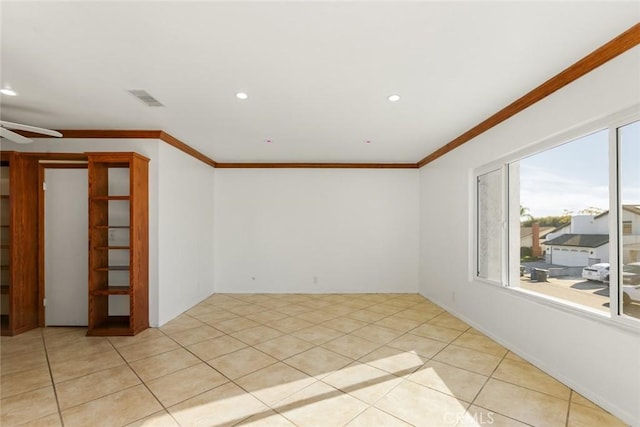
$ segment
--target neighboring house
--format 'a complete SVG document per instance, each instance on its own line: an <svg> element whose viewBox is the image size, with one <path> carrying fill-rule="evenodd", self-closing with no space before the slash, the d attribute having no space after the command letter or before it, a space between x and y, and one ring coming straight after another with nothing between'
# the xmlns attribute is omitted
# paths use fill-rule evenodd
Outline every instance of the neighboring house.
<svg viewBox="0 0 640 427"><path fill-rule="evenodd" d="M571 266L585 266L594 264L598 262L609 262L609 234L583 234L565 233L553 239L546 241L547 251L546 258L549 263L558 265Z"/></svg>
<svg viewBox="0 0 640 427"><path fill-rule="evenodd" d="M553 230L548 234L545 242L546 252L546 261L553 264L571 266L585 266L609 261L609 220L608 211L597 215L581 215L573 216L569 225ZM622 240L623 252L622 256L624 264L640 261L640 207L633 205L624 205L622 215Z"/></svg>
<svg viewBox="0 0 640 427"><path fill-rule="evenodd" d="M530 227L521 227L520 232L520 248L530 248L533 255L536 256L540 256L543 250L541 245L544 245L547 234L551 232L556 228L552 227L540 227L535 223ZM538 239L534 239L534 231L538 230L537 231ZM534 250L534 246L538 248L537 250Z"/></svg>

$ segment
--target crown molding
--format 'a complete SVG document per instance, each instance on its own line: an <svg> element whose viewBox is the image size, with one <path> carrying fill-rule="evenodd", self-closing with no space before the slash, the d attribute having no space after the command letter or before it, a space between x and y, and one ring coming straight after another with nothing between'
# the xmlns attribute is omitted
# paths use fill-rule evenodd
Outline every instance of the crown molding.
<svg viewBox="0 0 640 427"><path fill-rule="evenodd" d="M255 162L218 162L164 131L160 130L123 130L101 129L59 129L64 138L87 139L123 138L130 139L158 139L174 147L212 167L217 168L253 169L258 168L339 168L368 169L414 169L421 168L450 152L536 103L616 57L640 44L640 23L638 23L567 68L456 138L431 153L416 163L340 163L298 162L281 163ZM24 136L42 139L42 135L23 131L15 131Z"/></svg>
<svg viewBox="0 0 640 427"><path fill-rule="evenodd" d="M545 82L456 138L428 155L417 163L419 169L457 148L543 99L614 58L640 44L640 23L635 25Z"/></svg>

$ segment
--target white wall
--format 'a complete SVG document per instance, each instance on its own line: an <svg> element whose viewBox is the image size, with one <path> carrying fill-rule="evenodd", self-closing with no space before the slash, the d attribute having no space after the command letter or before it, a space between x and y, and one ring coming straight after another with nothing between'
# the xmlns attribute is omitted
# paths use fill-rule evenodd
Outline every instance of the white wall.
<svg viewBox="0 0 640 427"><path fill-rule="evenodd" d="M215 234L215 281L216 292L297 292L416 292L418 288L418 233L419 227L418 170L317 169L216 169Z"/></svg>
<svg viewBox="0 0 640 427"><path fill-rule="evenodd" d="M145 139L56 139L42 140L38 139L34 143L22 145L2 142L2 150L38 152L65 152L134 151L149 158L149 318L151 326L160 326L213 292L213 223L210 216L213 209L213 169L159 140Z"/></svg>
<svg viewBox="0 0 640 427"><path fill-rule="evenodd" d="M159 188L159 323L163 324L191 307L213 293L214 263L213 249L214 223L212 216L214 209L214 169L207 165L165 143L161 143L158 150L160 163Z"/></svg>
<svg viewBox="0 0 640 427"><path fill-rule="evenodd" d="M631 424L640 425L640 332L615 326L608 319L600 320L546 304L518 292L473 280L471 256L473 213L473 169L562 131L620 110L640 101L640 50L636 47L634 51L626 53L454 151L421 169L420 176L421 209L420 272L420 293L440 304L570 386Z"/></svg>

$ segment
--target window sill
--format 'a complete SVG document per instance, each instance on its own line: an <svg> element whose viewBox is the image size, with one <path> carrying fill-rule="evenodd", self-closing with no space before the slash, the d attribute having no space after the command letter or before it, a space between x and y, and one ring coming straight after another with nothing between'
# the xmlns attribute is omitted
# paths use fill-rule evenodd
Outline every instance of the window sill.
<svg viewBox="0 0 640 427"><path fill-rule="evenodd" d="M571 314L576 315L585 319L598 322L607 326L611 326L640 335L640 320L626 316L622 316L618 319L612 317L610 313L598 310L578 304L552 297L532 291L516 287L508 287L496 282L475 278L475 282L482 283L497 288L506 293L539 304L543 305Z"/></svg>

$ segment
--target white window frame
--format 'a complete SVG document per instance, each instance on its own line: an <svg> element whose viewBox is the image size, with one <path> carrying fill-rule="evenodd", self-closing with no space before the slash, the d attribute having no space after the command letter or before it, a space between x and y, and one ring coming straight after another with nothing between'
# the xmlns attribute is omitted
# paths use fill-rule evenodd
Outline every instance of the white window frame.
<svg viewBox="0 0 640 427"><path fill-rule="evenodd" d="M472 271L472 280L480 281L489 284L501 286L507 286L508 280L508 273L504 270L509 270L504 268L508 260L508 248L506 248L504 243L506 236L506 214L507 210L506 201L507 200L505 183L506 169L504 162L493 162L475 170L472 177L473 183L471 186L473 194L473 230ZM478 185L479 177L495 171L500 171L500 178L502 183L501 200L502 209L501 210L501 233L500 240L502 241L501 262L501 275L500 282L491 279L483 278L478 275L479 269L478 261L479 257L478 249L479 241L479 229L478 225L479 221L478 211L479 207L478 192Z"/></svg>
<svg viewBox="0 0 640 427"><path fill-rule="evenodd" d="M622 311L623 303L623 285L620 279L620 267L623 250L623 216L620 189L620 174L618 174L618 166L620 163L620 153L619 146L618 129L634 122L640 121L640 112L635 113L613 119L609 127L609 168L610 174L609 178L610 196L609 207L610 211L609 220L609 230L615 230L615 234L610 232L610 306L611 316L614 321L631 326L638 326L639 319L627 315ZM611 298L612 289L616 290L617 298Z"/></svg>
<svg viewBox="0 0 640 427"><path fill-rule="evenodd" d="M473 198L473 225L472 258L470 263L472 275L471 280L475 282L487 283L500 288L511 288L505 292L513 292L525 298L591 319L606 323L611 323L636 332L640 332L640 320L620 312L623 294L619 278L619 259L622 252L622 239L619 238L622 232L622 217L621 208L618 204L619 196L618 165L619 159L617 129L640 119L640 103L623 110L571 128L530 144L493 162L472 170L471 179ZM609 313L591 308L562 299L552 297L523 289L515 285L514 279L519 280L519 269L514 272L513 262L509 254L513 253L508 231L509 221L509 212L513 212L514 204L509 197L509 165L524 158L553 148L605 129L609 131L609 224L610 236L610 309ZM478 177L499 168L502 172L500 176L503 180L502 209L503 232L501 237L503 250L501 283L478 277L478 212L477 187ZM615 290L617 296L611 296ZM519 257L517 263L519 267Z"/></svg>

